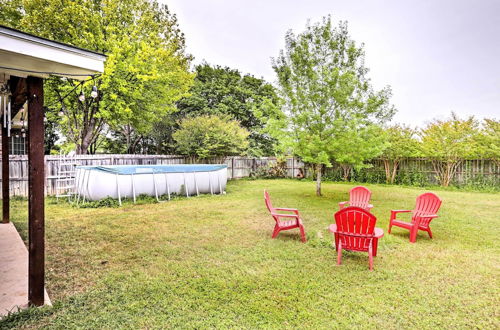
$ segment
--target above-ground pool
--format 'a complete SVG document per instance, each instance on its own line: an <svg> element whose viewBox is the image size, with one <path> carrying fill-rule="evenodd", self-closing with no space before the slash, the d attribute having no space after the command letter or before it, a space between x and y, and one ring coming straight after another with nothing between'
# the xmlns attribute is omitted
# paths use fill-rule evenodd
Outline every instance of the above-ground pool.
<svg viewBox="0 0 500 330"><path fill-rule="evenodd" d="M75 181L77 200L98 200L108 197L116 198L120 200L125 197L134 199L138 196L143 194L154 196L159 200L160 196L166 196L169 200L172 194L190 196L206 193L215 194L222 194L225 190L227 179L227 165L206 165L129 165L107 166L77 166Z"/></svg>

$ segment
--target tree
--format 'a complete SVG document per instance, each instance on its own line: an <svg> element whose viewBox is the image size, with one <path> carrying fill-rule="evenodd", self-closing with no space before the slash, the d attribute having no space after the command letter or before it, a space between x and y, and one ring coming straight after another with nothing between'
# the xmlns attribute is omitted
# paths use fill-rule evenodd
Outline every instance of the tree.
<svg viewBox="0 0 500 330"><path fill-rule="evenodd" d="M301 157L306 162L315 164L317 180L316 191L317 195L321 195L321 173L323 166L332 166L331 161L343 158L336 146L348 146L351 137L343 133L346 129L353 132L374 124L382 124L392 117L395 110L388 102L392 91L387 87L379 91L374 91L367 76L368 70L364 65L364 54L363 45L357 46L348 34L347 23L341 21L337 27L332 27L331 17L326 17L319 23L312 25L308 24L304 32L297 35L290 31L285 35L286 51L280 51L279 56L273 60L273 67L278 77L279 90L284 102L283 115L277 115L274 123L281 124L281 131L274 129L282 138L285 132L286 142L294 153ZM361 152L362 146L349 145Z"/></svg>
<svg viewBox="0 0 500 330"><path fill-rule="evenodd" d="M275 141L262 130L266 121L254 114L257 110L265 115L266 108L263 103L268 102L278 105L278 97L274 87L262 79L256 78L250 74L242 75L238 70L227 67L214 66L204 63L195 67L196 77L190 91L191 95L180 100L177 105L180 111L173 116L179 118L206 115L226 115L240 122L241 126L250 131L249 144L249 153L258 156L274 154L274 147Z"/></svg>
<svg viewBox="0 0 500 330"><path fill-rule="evenodd" d="M44 138L45 154L48 155L53 154L57 154L60 148L56 144L60 137L57 131L57 119L53 117L54 115L47 111L45 115L47 119L44 124Z"/></svg>
<svg viewBox="0 0 500 330"><path fill-rule="evenodd" d="M104 74L82 84L78 82L53 78L46 83L46 103L57 112L61 111L64 115L61 121L61 128L66 137L77 146L77 153L87 153L91 145L95 144L100 135L108 128L121 132L124 136L128 151L132 153L139 138L151 130L154 122L164 114L174 110L176 101L186 95L194 77L188 70L191 57L185 53L184 37L178 27L176 18L165 5L159 5L156 1L140 0L128 0L120 1L108 0L96 1L90 0L74 1L44 0L15 1L16 5L9 6L9 24L16 28L41 36L107 54ZM89 97L94 85L99 90L96 98ZM76 96L80 91L86 95L85 101L79 101Z"/></svg>
<svg viewBox="0 0 500 330"><path fill-rule="evenodd" d="M216 158L220 159L232 155L241 155L248 147L248 141L249 131L240 126L239 122L228 117L222 117L214 115L205 115L191 118L185 118L180 124L180 128L172 135L177 144L177 149L180 154L186 155L204 160Z"/></svg>
<svg viewBox="0 0 500 330"><path fill-rule="evenodd" d="M449 186L459 166L463 160L477 157L478 153L478 141L479 125L476 119L472 116L464 120L461 119L453 112L448 120L440 120L436 119L428 124L420 133L422 141L421 146L422 154L432 160L433 167L436 173L437 178L440 184L445 187Z"/></svg>
<svg viewBox="0 0 500 330"><path fill-rule="evenodd" d="M338 133L336 141L334 141L334 150L333 155L335 159L340 165L343 171L343 180L346 181L348 180L353 168L357 170L364 168L368 168L372 166L371 164L367 164L366 161L374 158L380 155L388 145L386 138L380 126L370 125L363 127L357 127L357 125L353 125L350 127L346 127L343 131Z"/></svg>
<svg viewBox="0 0 500 330"><path fill-rule="evenodd" d="M494 160L497 164L500 164L500 120L492 119L484 119L481 132L480 133L478 141L479 141L480 153L483 158L490 159Z"/></svg>
<svg viewBox="0 0 500 330"><path fill-rule="evenodd" d="M386 183L393 184L398 170L400 161L404 158L413 157L417 156L419 152L419 142L416 138L417 131L416 130L404 125L395 124L386 129L385 134L388 145L380 157L383 160L386 178Z"/></svg>
<svg viewBox="0 0 500 330"><path fill-rule="evenodd" d="M0 0L0 22L2 22L2 25L10 26L14 26L20 20L22 16L21 12L22 8L21 1L23 0Z"/></svg>

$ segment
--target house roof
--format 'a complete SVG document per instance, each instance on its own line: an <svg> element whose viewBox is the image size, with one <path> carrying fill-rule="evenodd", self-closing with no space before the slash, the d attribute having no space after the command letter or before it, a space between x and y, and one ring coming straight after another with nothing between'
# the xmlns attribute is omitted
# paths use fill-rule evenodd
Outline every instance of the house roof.
<svg viewBox="0 0 500 330"><path fill-rule="evenodd" d="M90 76L104 71L104 62L107 57L103 54L43 38L14 29L0 25L0 73L22 77L31 76L35 76L45 78L52 75L82 80L86 79Z"/></svg>

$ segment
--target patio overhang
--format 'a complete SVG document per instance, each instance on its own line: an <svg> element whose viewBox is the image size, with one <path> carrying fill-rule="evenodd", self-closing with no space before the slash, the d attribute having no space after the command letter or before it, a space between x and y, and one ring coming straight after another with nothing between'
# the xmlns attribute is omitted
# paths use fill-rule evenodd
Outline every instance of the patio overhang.
<svg viewBox="0 0 500 330"><path fill-rule="evenodd" d="M0 25L0 91L9 104L6 108L0 109L2 140L2 207L3 213L1 226L10 226L9 179L9 130L20 108L27 104L25 116L27 121L28 179L29 194L28 203L28 267L11 267L12 271L22 271L27 268L27 272L10 277L19 279L18 287L26 287L26 304L40 306L45 303L45 229L44 196L45 189L44 174L44 101L43 79L54 76L83 80L104 71L105 55L42 38ZM9 260L16 259L23 264L27 263L13 255ZM0 278L0 291L5 284ZM0 227L0 232L5 232L6 227ZM8 293L1 291L0 296ZM8 249L0 253L8 253Z"/></svg>
<svg viewBox="0 0 500 330"><path fill-rule="evenodd" d="M0 72L9 75L25 78L29 76L46 78L52 75L71 78L80 80L84 80L97 73L104 72L104 65L105 55L76 47L42 38L0 25Z"/></svg>

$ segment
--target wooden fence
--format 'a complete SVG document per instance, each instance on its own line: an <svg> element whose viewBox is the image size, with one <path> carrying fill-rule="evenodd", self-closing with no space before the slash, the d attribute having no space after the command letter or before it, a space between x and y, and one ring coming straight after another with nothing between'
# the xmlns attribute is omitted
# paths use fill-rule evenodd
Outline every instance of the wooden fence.
<svg viewBox="0 0 500 330"><path fill-rule="evenodd" d="M73 158L79 165L143 165L166 164L184 164L193 163L192 159L183 156L167 155L80 155ZM497 162L486 160L468 160L461 164L453 181L462 184L466 184L471 180L475 180L479 177L490 185L500 185L500 168ZM245 157L230 157L218 163L225 163L228 167L228 179L248 177L251 173L276 163L276 158L272 157L253 158ZM10 159L10 191L11 195L27 196L28 187L27 168L28 164L26 156L18 156L12 155ZM399 173L409 173L419 176L421 180L431 184L436 184L435 175L431 162L425 159L407 159L401 162ZM59 156L45 156L46 190L47 195L55 195L55 191ZM357 176L356 179L360 181L379 182L384 182L384 172L382 160L375 160L371 162L373 167L362 171L364 176ZM312 176L312 170L301 161L295 158L287 158L287 176L294 177L301 172L307 176ZM331 168L325 169L326 178L340 179L340 167L336 165ZM372 176L370 180L365 178Z"/></svg>
<svg viewBox="0 0 500 330"><path fill-rule="evenodd" d="M454 185L460 186L469 185L494 186L500 190L500 164L499 160L479 159L474 160L465 160L460 163L454 176L450 182ZM438 185L437 175L431 160L423 158L408 158L401 161L398 168L398 172L396 178L396 183L411 185ZM384 164L382 160L376 159L370 162L372 166L353 174L355 180L360 182L385 183L385 175ZM341 170L339 165L334 164L333 168L325 169L325 173L328 178L335 180L340 180Z"/></svg>

